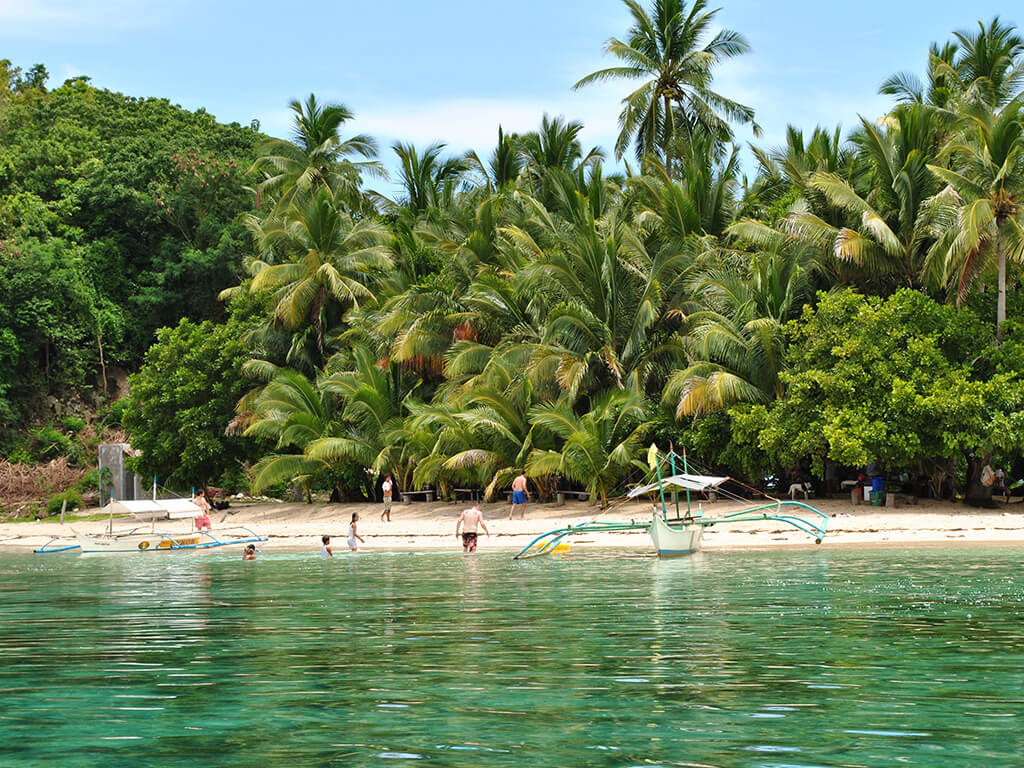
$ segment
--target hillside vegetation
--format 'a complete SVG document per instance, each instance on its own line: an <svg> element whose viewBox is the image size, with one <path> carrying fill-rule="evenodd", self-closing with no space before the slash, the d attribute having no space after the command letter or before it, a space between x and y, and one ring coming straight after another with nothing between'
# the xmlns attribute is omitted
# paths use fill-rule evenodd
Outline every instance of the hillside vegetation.
<svg viewBox="0 0 1024 768"><path fill-rule="evenodd" d="M829 463L851 472L874 460L886 471L926 477L934 490L972 483L970 452L1008 468L1024 448L1024 340L1019 274L1024 252L1024 43L1017 29L994 18L921 52L922 73L897 73L880 87L894 99L888 115L865 117L851 128L790 127L783 146L753 148L756 166L743 176L732 126L757 123L753 110L714 90L715 67L750 50L744 35L719 28L703 1L658 0L649 9L630 3L634 24L605 45L611 67L582 77L576 85L622 80L621 135L611 153L580 144L580 123L546 114L535 131L511 135L498 128L493 148L466 154L348 135L349 107L308 98L293 103L294 136L278 140L155 100L137 100L95 89L81 78L52 91L9 66L0 99L0 415L8 445L17 446L29 422L50 416L39 395L102 401L104 366L136 371L123 419L144 470L183 487L208 483L282 492L288 487L346 498L372 497L376 478L390 471L401 486L485 487L492 496L523 469L542 494L565 482L586 488L602 503L620 492L652 442L688 448L701 466L763 485L795 469L822 478ZM383 156L394 159L398 195L383 194Z"/></svg>

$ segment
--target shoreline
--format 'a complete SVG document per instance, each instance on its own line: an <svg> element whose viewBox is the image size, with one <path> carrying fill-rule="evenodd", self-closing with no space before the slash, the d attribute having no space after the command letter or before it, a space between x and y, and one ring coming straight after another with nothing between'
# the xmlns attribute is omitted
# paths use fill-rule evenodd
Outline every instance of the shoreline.
<svg viewBox="0 0 1024 768"><path fill-rule="evenodd" d="M897 509L855 506L847 498L809 501L828 516L828 533L820 546L809 536L774 520L763 520L706 529L703 542L704 550L884 546L1024 544L1024 504L1000 504L996 509L974 509L958 503L923 500L921 504ZM244 526L271 538L260 547L265 552L319 550L321 535L330 535L341 554L347 552L344 543L352 511L360 513L359 533L367 540L361 551L462 550L454 532L458 515L469 502L393 504L391 523L380 521L381 504L246 504L212 514L215 530ZM528 504L526 520L507 520L507 503L480 504L491 536L481 535L479 550L517 551L545 532L594 520L648 520L651 506L644 503L625 504L603 511L582 502L570 502L561 507L551 504ZM96 534L106 530L108 520L71 520L63 526L50 520L0 524L0 551L29 552L56 537L71 536L70 526L83 533ZM572 548L602 548L651 549L651 540L645 531L606 533L588 533L566 539ZM714 517L743 508L739 504L718 502L703 505L704 516ZM171 534L191 531L191 520L157 522L156 528ZM113 522L115 530L148 529L151 524L120 517ZM96 514L97 510L87 510L82 514Z"/></svg>

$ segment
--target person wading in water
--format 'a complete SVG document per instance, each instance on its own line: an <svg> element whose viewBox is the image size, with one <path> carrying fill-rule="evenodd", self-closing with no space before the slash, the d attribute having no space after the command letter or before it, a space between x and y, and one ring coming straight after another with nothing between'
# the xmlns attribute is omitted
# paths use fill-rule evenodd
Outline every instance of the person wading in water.
<svg viewBox="0 0 1024 768"><path fill-rule="evenodd" d="M475 551L477 544L477 529L478 525L489 537L489 532L483 521L483 515L479 508L479 502L474 502L472 507L462 512L456 526L456 537L460 537L460 527L463 546L463 551L466 553Z"/></svg>

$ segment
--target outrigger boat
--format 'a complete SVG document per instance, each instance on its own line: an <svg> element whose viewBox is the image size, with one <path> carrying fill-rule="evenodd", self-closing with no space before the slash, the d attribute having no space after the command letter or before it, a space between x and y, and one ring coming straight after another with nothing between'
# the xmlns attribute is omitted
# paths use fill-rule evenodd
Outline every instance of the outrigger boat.
<svg viewBox="0 0 1024 768"><path fill-rule="evenodd" d="M86 535L72 530L76 543L68 545L66 537L55 538L33 552L37 554L50 554L77 551L84 554L97 553L121 553L208 549L226 546L267 541L269 537L259 535L247 527L241 526L226 529L180 533L170 533L155 531L140 532L145 526L127 531L110 534Z"/></svg>
<svg viewBox="0 0 1024 768"><path fill-rule="evenodd" d="M189 499L155 499L151 500L111 501L106 508L110 521L107 533L95 535L82 534L71 528L75 544L68 541L69 537L56 537L33 551L37 554L47 554L79 552L84 554L97 553L118 553L208 549L226 546L268 541L268 537L259 535L245 526L236 526L217 530L182 532L156 531L156 520L190 519L199 514L202 510ZM149 526L140 526L127 531L115 532L113 528L113 514L127 514L149 522Z"/></svg>
<svg viewBox="0 0 1024 768"><path fill-rule="evenodd" d="M827 531L828 515L805 503L773 499L769 502L713 517L705 517L700 503L695 514L691 502L691 492L719 495L741 501L748 501L721 488L731 478L687 473L686 453L679 457L671 450L664 458L659 456L653 445L648 457L656 482L632 489L626 494L626 500L656 493L661 504L655 504L651 522L615 522L595 520L550 531L537 537L519 552L514 559L521 559L549 554L565 548L564 540L573 535L613 532L648 531L659 558L690 554L700 550L704 530L714 525L766 520L772 520L786 524L813 537L819 545ZM666 501L666 486L671 490L676 514L670 518ZM685 491L686 501L685 515L680 509L678 491ZM661 476L661 462L666 462L673 472L667 477ZM675 459L682 458L683 473L675 474Z"/></svg>

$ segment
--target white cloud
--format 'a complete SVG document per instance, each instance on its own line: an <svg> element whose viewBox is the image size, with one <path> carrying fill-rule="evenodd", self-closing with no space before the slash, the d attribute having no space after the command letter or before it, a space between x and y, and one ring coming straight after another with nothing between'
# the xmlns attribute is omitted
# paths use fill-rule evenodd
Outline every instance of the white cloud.
<svg viewBox="0 0 1024 768"><path fill-rule="evenodd" d="M499 124L506 133L537 130L545 113L583 122L581 141L585 147L600 146L610 153L615 141L622 90L621 86L598 86L575 93L566 87L564 94L541 97L514 96L504 97L450 97L400 103L380 102L361 102L356 109L356 118L343 128L343 135L367 134L379 140L386 161L391 152L386 148L395 141L410 142L421 148L436 141L446 143L449 153L458 153L472 149L485 155L495 146ZM262 132L281 137L291 136L293 113L288 108L263 111L259 116ZM324 92L317 95L324 102L336 100L337 95Z"/></svg>
<svg viewBox="0 0 1024 768"><path fill-rule="evenodd" d="M424 145L434 141L444 141L454 150L476 149L481 152L495 145L499 124L506 133L537 130L544 114L580 121L584 124L583 143L610 145L616 132L617 100L570 93L564 97L539 99L521 97L503 98L453 98L405 105L398 107L387 105L366 105L353 122L353 129L379 137L383 141L402 140Z"/></svg>
<svg viewBox="0 0 1024 768"><path fill-rule="evenodd" d="M6 35L60 37L83 30L98 31L110 31L151 26L161 23L179 4L172 1L158 2L151 0L0 0L0 25Z"/></svg>

